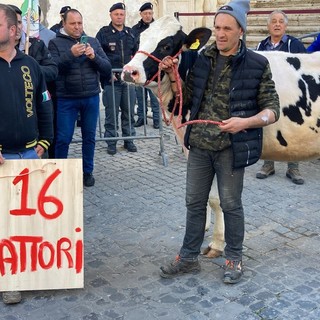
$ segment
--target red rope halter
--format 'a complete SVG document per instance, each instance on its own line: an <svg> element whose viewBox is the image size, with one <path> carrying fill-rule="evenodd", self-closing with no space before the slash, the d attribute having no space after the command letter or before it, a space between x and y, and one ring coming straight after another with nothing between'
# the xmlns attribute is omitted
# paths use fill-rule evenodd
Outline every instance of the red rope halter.
<svg viewBox="0 0 320 320"><path fill-rule="evenodd" d="M159 63L159 67L157 72L149 81L148 79L144 85L145 87L157 78L158 80L158 93L160 105L164 121L169 126L172 122L175 112L175 110L179 102L178 124L180 123L177 127L178 129L184 126L191 124L203 123L207 124L222 125L224 122L209 120L193 120L181 123L182 115L182 107L183 103L182 94L182 90L181 79L178 72L178 66L175 64L173 68L174 77L178 87L178 92L175 96L175 100L173 108L169 119L168 120L166 114L162 99L161 82L161 71L160 66L161 60L145 51L140 50L135 53L142 53L146 55L154 60ZM176 58L181 54L182 50L180 50L177 54L172 57L172 60Z"/></svg>

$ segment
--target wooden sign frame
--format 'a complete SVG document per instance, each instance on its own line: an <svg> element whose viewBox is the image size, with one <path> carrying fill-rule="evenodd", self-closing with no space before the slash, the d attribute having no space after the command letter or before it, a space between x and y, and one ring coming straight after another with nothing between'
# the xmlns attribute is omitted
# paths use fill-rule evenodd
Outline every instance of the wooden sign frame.
<svg viewBox="0 0 320 320"><path fill-rule="evenodd" d="M83 194L82 159L40 159L38 160L7 160L0 168L0 291L46 290L51 289L83 288L84 284L83 266L84 262L83 227Z"/></svg>

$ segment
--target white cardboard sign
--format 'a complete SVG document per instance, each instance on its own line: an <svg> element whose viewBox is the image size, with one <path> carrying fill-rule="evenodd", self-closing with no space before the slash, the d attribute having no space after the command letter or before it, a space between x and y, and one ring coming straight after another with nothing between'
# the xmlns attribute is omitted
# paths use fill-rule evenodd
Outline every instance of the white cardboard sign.
<svg viewBox="0 0 320 320"><path fill-rule="evenodd" d="M42 159L40 160L7 160L0 168L0 291L44 290L49 289L83 288L84 284L83 268L84 264L83 227L83 200L82 159Z"/></svg>

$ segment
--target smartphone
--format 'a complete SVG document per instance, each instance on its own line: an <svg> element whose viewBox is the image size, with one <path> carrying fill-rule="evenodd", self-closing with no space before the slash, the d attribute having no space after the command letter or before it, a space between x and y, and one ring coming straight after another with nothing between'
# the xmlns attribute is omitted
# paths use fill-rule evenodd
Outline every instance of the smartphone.
<svg viewBox="0 0 320 320"><path fill-rule="evenodd" d="M84 35L82 37L81 35L80 42L81 44L85 44L86 45L88 41L88 36Z"/></svg>

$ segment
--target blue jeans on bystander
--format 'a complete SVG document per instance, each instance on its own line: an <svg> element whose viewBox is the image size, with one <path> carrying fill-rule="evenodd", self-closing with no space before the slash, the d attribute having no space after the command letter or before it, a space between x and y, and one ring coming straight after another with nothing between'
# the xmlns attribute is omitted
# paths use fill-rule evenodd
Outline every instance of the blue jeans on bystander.
<svg viewBox="0 0 320 320"><path fill-rule="evenodd" d="M82 98L57 98L57 130L56 134L55 157L59 159L63 159L67 158L70 144L74 133L75 125L78 115L80 112L81 122L82 146L83 168L83 173L88 174L93 173L94 163L95 142L97 121L99 116L99 95L94 95L94 96Z"/></svg>
<svg viewBox="0 0 320 320"><path fill-rule="evenodd" d="M25 151L17 153L2 153L2 155L5 159L6 160L26 159L39 159L39 158L34 148L29 148L31 149L26 149Z"/></svg>

